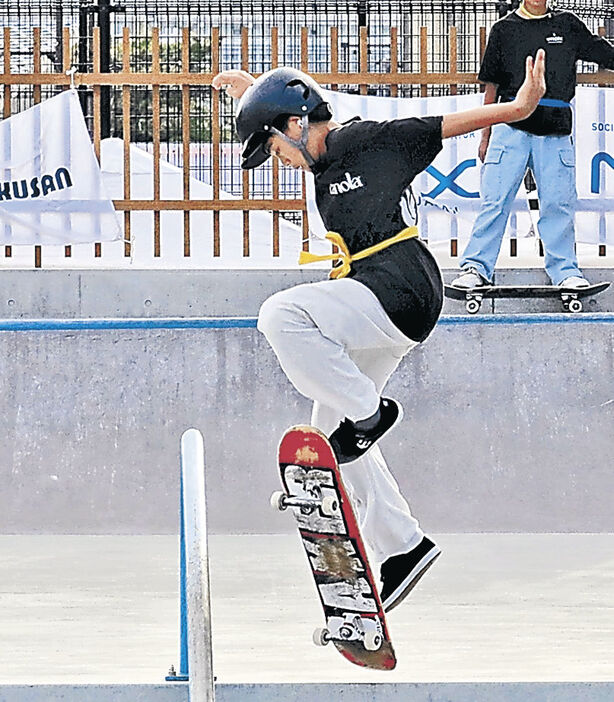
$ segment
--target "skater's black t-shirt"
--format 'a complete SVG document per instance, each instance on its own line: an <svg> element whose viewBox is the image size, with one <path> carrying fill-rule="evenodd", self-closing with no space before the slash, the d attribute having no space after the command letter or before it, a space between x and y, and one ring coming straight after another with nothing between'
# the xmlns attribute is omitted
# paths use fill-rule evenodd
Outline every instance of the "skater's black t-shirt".
<svg viewBox="0 0 614 702"><path fill-rule="evenodd" d="M415 176L429 165L442 148L441 117L401 119L381 122L356 120L331 131L326 138L326 152L313 167L317 205L327 230L340 233L352 255L393 236L403 229L416 223L416 210L411 193L410 185ZM392 245L364 259L353 262L349 275L372 290L395 325L409 338L416 341L423 341L434 327L440 314L443 300L441 275L434 259L423 242L416 237Z"/></svg>
<svg viewBox="0 0 614 702"><path fill-rule="evenodd" d="M540 19L526 19L513 12L496 22L491 29L478 77L480 81L497 84L497 101L505 102L513 100L524 80L526 56L534 56L539 48L546 50L546 92L543 99L569 103L575 95L576 81L576 61L582 60L596 63L610 69L614 69L614 47L604 39L593 34L576 15L568 11L552 11ZM571 133L572 125L571 107L544 104L540 104L529 118L509 125L537 135L565 135Z"/></svg>

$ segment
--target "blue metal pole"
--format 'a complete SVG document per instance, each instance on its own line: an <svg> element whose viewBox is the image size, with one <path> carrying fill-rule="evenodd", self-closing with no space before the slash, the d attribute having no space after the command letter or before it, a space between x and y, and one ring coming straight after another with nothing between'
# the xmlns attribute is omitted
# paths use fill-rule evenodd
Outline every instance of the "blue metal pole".
<svg viewBox="0 0 614 702"><path fill-rule="evenodd" d="M173 666L165 678L166 682L183 682L189 680L188 647L187 595L186 584L186 547L184 513L183 484L183 465L181 465L180 473L179 506L180 529L179 548L179 590L180 606L179 619L180 633L179 650L180 658L179 671L176 672Z"/></svg>
<svg viewBox="0 0 614 702"><path fill-rule="evenodd" d="M180 478L180 663L179 676L189 676L188 659L188 638L187 607L186 584L186 567L184 509L183 494L183 469Z"/></svg>

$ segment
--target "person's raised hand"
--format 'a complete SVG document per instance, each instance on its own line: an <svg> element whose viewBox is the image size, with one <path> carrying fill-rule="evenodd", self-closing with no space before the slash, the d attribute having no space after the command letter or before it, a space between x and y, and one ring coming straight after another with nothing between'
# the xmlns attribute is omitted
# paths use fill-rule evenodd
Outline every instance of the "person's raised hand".
<svg viewBox="0 0 614 702"><path fill-rule="evenodd" d="M245 71L234 69L229 69L219 73L213 78L212 83L213 88L217 90L224 89L232 98L240 98L247 89L255 80L253 76Z"/></svg>
<svg viewBox="0 0 614 702"><path fill-rule="evenodd" d="M545 61L546 57L544 49L539 49L534 60L530 55L526 60L526 69L524 81L515 98L514 103L519 111L518 120L524 119L531 115L536 108L540 100L546 92L545 73Z"/></svg>

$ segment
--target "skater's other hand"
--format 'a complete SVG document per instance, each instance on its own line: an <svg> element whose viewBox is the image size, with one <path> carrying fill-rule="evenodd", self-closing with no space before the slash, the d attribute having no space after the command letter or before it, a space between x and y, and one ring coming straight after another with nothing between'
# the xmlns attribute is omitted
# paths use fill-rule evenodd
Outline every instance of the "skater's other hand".
<svg viewBox="0 0 614 702"><path fill-rule="evenodd" d="M230 69L219 73L212 79L212 86L217 90L225 89L228 94L234 98L240 98L247 89L255 80L252 75L242 70Z"/></svg>
<svg viewBox="0 0 614 702"><path fill-rule="evenodd" d="M525 119L533 113L546 91L545 74L545 59L546 57L544 49L539 49L534 60L531 56L527 56L525 79L515 98L514 103L519 115L517 119L520 120Z"/></svg>
<svg viewBox="0 0 614 702"><path fill-rule="evenodd" d="M483 163L485 159L490 139L491 132L490 128L487 128L482 131L482 135L478 150L478 154L479 160Z"/></svg>

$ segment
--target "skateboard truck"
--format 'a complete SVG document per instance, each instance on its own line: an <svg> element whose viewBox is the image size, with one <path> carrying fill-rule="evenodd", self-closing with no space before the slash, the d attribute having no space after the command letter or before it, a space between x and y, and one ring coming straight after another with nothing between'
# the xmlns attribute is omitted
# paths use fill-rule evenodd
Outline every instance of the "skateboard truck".
<svg viewBox="0 0 614 702"><path fill-rule="evenodd" d="M564 310L573 313L577 313L582 311L583 307L582 301L578 297L578 293L561 292L561 299L563 306Z"/></svg>
<svg viewBox="0 0 614 702"><path fill-rule="evenodd" d="M582 301L579 298L578 293L561 291L560 296L562 304L564 310L573 313L578 313L582 311L583 307ZM484 295L478 292L467 292L466 297L466 311L470 314L476 314L480 310Z"/></svg>
<svg viewBox="0 0 614 702"><path fill-rule="evenodd" d="M319 646L325 646L331 641L340 641L344 642L355 641L361 641L366 651L376 651L380 649L383 641L380 622L375 619L361 617L347 612L343 617L330 617L328 621L328 627L321 627L314 630L313 637L314 643Z"/></svg>
<svg viewBox="0 0 614 702"><path fill-rule="evenodd" d="M469 314L476 314L479 310L481 306L483 298L483 295L476 293L468 293L466 299L466 309Z"/></svg>
<svg viewBox="0 0 614 702"><path fill-rule="evenodd" d="M283 512L289 507L299 507L304 514L310 514L319 508L323 515L331 517L335 516L338 512L339 508L338 500L333 496L323 496L319 498L304 498L295 496L291 496L282 491L275 491L271 496L270 503L273 508Z"/></svg>

